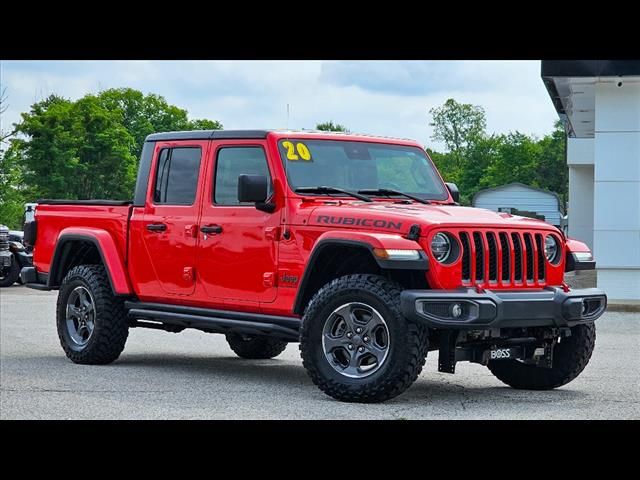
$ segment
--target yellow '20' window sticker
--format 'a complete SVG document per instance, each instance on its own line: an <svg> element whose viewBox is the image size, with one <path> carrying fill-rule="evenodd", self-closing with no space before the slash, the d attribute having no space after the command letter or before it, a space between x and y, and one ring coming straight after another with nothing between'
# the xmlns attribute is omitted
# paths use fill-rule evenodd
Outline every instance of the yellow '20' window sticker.
<svg viewBox="0 0 640 480"><path fill-rule="evenodd" d="M302 142L298 142L294 143L290 141L286 141L281 144L287 151L286 156L288 161L296 161L300 160L307 161L312 161L311 153L306 145Z"/></svg>

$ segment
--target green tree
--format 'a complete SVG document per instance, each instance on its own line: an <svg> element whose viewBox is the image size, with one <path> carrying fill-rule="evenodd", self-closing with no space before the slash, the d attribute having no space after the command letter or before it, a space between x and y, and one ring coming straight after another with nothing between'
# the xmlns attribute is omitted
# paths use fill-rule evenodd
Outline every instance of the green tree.
<svg viewBox="0 0 640 480"><path fill-rule="evenodd" d="M189 121L186 127L186 130L219 130L223 128L223 125L219 121L206 119L195 119L190 121Z"/></svg>
<svg viewBox="0 0 640 480"><path fill-rule="evenodd" d="M537 184L542 187L558 194L565 205L568 200L568 167L566 161L566 134L562 122L558 120L554 125L554 129L551 134L547 134L538 142L540 147L540 155L535 173Z"/></svg>
<svg viewBox="0 0 640 480"><path fill-rule="evenodd" d="M327 122L319 123L316 126L316 130L325 131L339 132L343 132L347 133L350 131L344 125L338 124L334 124L332 120Z"/></svg>
<svg viewBox="0 0 640 480"><path fill-rule="evenodd" d="M110 111L103 107L98 98L92 95L88 95L75 102L54 96L33 105L30 113L22 113L22 120L15 129L26 138L15 139L13 143L19 151L24 168L24 181L38 196L75 199L102 198L127 199L132 193L137 158L132 154L134 139L122 124L122 114L118 110Z"/></svg>
<svg viewBox="0 0 640 480"><path fill-rule="evenodd" d="M451 153L456 167L462 169L465 156L465 150L470 147L479 139L485 135L486 121L484 109L479 106L459 103L453 99L448 99L442 106L429 109L433 119L430 125L435 129L431 139L443 142L447 150Z"/></svg>
<svg viewBox="0 0 640 480"><path fill-rule="evenodd" d="M161 96L154 94L145 95L140 91L129 88L120 88L116 89L110 89L100 92L97 96L99 102L106 110L120 112L124 128L130 133L134 140L131 153L139 159L145 137L152 133L171 131L210 129L222 129L222 124L218 121L202 119L189 120L187 111L176 106L168 104L166 100Z"/></svg>
<svg viewBox="0 0 640 480"><path fill-rule="evenodd" d="M481 137L466 149L464 163L465 167L459 173L458 182L461 198L461 203L468 205L471 204L473 197L482 188L482 179L490 165L494 164L498 158L504 137L499 135Z"/></svg>
<svg viewBox="0 0 640 480"><path fill-rule="evenodd" d="M223 128L219 121L203 119L189 120L186 110L168 104L164 98L155 94L146 95L129 88L105 90L96 95L88 95L74 102L54 95L31 106L31 111L22 114L22 121L15 125L15 130L21 136L12 140L12 158L19 167L20 175L13 174L12 181L20 183L23 194L32 201L42 197L77 199L101 198L130 199L132 195L138 163L145 137L152 133L166 131Z"/></svg>
<svg viewBox="0 0 640 480"><path fill-rule="evenodd" d="M15 229L21 228L23 210L23 206L25 202L25 195L23 183L22 169L15 148L10 148L6 150L0 149L0 223L6 225L10 228Z"/></svg>
<svg viewBox="0 0 640 480"><path fill-rule="evenodd" d="M4 127L2 124L2 115L8 110L9 106L7 102L8 98L7 89L6 87L3 88L0 83L0 145L14 135L15 131L9 130L5 131Z"/></svg>
<svg viewBox="0 0 640 480"><path fill-rule="evenodd" d="M496 186L514 182L518 182L539 187L536 172L537 165L540 155L540 147L535 139L516 131L506 135L502 135L497 154L487 166L480 180L480 187L484 188Z"/></svg>

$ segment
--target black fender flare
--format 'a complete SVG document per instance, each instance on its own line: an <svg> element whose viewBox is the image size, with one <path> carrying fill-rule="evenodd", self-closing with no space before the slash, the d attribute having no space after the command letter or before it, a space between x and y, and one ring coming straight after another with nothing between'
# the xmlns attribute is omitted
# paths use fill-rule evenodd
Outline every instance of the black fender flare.
<svg viewBox="0 0 640 480"><path fill-rule="evenodd" d="M60 272L68 255L70 254L69 250L65 248L67 244L77 241L81 241L91 243L96 249L100 257L107 274L112 292L116 295L129 294L129 292L118 291L114 282L114 276L112 270L113 266L107 261L101 244L95 236L75 233L68 233L60 235L57 241L47 278L47 287L50 289L56 289L60 286L63 276Z"/></svg>
<svg viewBox="0 0 640 480"><path fill-rule="evenodd" d="M371 244L363 241L343 239L330 238L318 241L314 247L305 266L305 270L297 291L293 307L293 312L300 315L304 309L304 298L311 279L314 273L314 268L321 254L328 248L339 246L354 247L364 249L368 251L381 269L385 270L389 269L420 270L425 271L429 269L428 258L422 251L420 260L390 260L377 257L373 252L374 246Z"/></svg>

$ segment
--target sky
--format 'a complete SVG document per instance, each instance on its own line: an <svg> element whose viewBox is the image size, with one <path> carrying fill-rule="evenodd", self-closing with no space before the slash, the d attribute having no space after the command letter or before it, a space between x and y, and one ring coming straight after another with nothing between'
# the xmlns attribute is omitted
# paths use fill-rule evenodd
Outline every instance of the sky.
<svg viewBox="0 0 640 480"><path fill-rule="evenodd" d="M272 128L313 129L317 123L330 120L347 126L352 132L414 139L428 147L442 150L442 145L432 140L429 109L443 104L448 98L485 108L488 133L504 133L515 131L541 136L551 131L557 116L540 77L540 61L441 61L0 61L0 86L6 89L8 108L0 120L2 129L7 130L34 102L53 94L74 99L112 87L127 87L161 95L170 103L187 110L190 118L207 118L221 121L226 129L253 129ZM287 104L291 106L287 121Z"/></svg>

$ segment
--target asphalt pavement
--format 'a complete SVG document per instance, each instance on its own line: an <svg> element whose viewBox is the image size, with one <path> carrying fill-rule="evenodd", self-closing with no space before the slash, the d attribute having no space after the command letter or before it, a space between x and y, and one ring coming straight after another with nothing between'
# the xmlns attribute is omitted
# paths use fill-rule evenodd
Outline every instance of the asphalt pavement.
<svg viewBox="0 0 640 480"><path fill-rule="evenodd" d="M596 349L589 365L576 380L556 390L541 392L515 390L503 385L483 366L459 362L456 375L437 373L437 355L431 353L419 379L401 396L381 404L366 405L341 403L325 395L313 385L302 366L297 344L290 344L284 353L275 359L256 361L238 359L228 347L223 336L188 330L178 334L142 329L132 329L124 352L116 362L107 366L86 366L74 364L67 359L59 344L55 326L55 305L57 292L40 292L16 285L0 290L0 419L640 419L640 313L609 312L597 321Z"/></svg>

